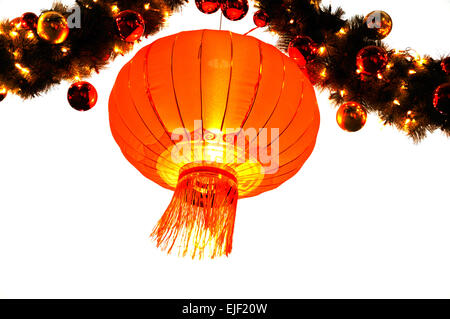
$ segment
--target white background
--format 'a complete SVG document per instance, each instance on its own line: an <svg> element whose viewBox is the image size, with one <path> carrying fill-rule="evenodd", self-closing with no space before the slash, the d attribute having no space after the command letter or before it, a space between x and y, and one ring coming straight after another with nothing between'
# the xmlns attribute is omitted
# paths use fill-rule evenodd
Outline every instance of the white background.
<svg viewBox="0 0 450 319"><path fill-rule="evenodd" d="M327 92L317 95L323 119L315 151L299 174L274 191L239 202L234 239L234 250L229 258L195 261L166 255L158 250L149 238L150 232L170 201L172 194L143 177L123 158L109 131L107 108L108 96L118 71L132 55L115 60L107 70L89 79L99 91L99 102L93 110L83 113L73 111L65 100L69 83L64 83L39 98L24 101L12 95L0 104L0 297L111 298L391 298L450 298L450 210L449 205L450 151L448 138L437 132L418 145L393 128L384 127L373 114L362 132L351 134L340 131L335 121L335 109L329 104ZM379 9L387 11L393 18L394 30L387 40L391 46L401 49L412 47L422 54L428 53L435 57L450 52L448 16L450 12L450 0L417 0L387 1L335 0L324 2L343 6L349 16ZM199 13L192 2L170 21L170 27L157 36L169 35L180 30L218 28L219 15L207 16ZM15 1L0 0L0 18L12 18L27 12L51 7L51 0ZM224 22L224 28L243 33L253 27L250 13L242 22ZM257 31L252 34L273 44L275 40L267 33ZM149 38L136 48L146 45L156 38Z"/></svg>

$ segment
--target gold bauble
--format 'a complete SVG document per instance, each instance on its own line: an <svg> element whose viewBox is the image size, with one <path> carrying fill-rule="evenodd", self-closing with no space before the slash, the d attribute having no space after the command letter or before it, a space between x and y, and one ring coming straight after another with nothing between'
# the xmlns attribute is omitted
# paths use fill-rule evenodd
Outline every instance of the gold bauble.
<svg viewBox="0 0 450 319"><path fill-rule="evenodd" d="M66 18L61 14L57 12L53 11L49 11L42 14L39 18L37 28L37 32L40 37L45 40L54 44L59 44L65 41L69 33L69 29Z"/></svg>
<svg viewBox="0 0 450 319"><path fill-rule="evenodd" d="M366 16L364 20L364 24L372 31L373 31L373 35L376 39L380 40L385 38L389 35L392 30L393 26L393 22L389 14L380 10L376 10L378 11L373 11Z"/></svg>
<svg viewBox="0 0 450 319"><path fill-rule="evenodd" d="M338 125L344 130L348 132L355 132L360 130L365 125L367 118L367 112L363 106L356 102L349 102L342 104L337 113L336 118Z"/></svg>

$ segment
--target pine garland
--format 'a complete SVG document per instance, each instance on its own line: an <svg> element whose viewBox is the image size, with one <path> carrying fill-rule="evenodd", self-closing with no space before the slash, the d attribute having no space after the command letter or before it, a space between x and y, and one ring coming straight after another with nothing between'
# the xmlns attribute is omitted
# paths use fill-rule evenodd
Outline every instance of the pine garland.
<svg viewBox="0 0 450 319"><path fill-rule="evenodd" d="M392 125L405 132L417 142L424 138L428 132L440 129L450 137L450 118L438 112L433 105L433 93L438 86L450 81L450 77L442 70L441 64L444 57L435 60L429 56L417 57L412 50L399 51L390 49L381 41L373 40L372 30L366 28L363 16L356 16L346 21L342 19L344 12L340 7L333 11L331 7L323 7L320 0L257 0L258 7L266 12L270 16L269 29L280 35L279 48L286 50L291 40L299 35L308 36L323 48L323 53L307 65L308 72L312 80L318 87L331 90L330 98L337 106L347 101L354 101L363 105L368 111L376 112L385 124ZM356 56L361 49L372 45L383 47L388 51L390 63L381 78L375 77L365 77L356 73Z"/></svg>
<svg viewBox="0 0 450 319"><path fill-rule="evenodd" d="M16 27L10 20L2 21L0 25L0 87L5 87L8 91L25 98L32 98L46 91L63 80L70 80L87 77L94 71L98 72L119 55L129 52L133 47L133 43L124 42L120 37L116 29L114 15L120 10L133 10L140 13L145 21L145 37L154 34L162 28L166 17L188 0L116 0L77 0L76 2L81 11L81 28L71 28L67 39L62 44L52 44L40 38L35 32ZM72 8L64 6L60 3L55 3L50 11L56 11L63 14L66 18L72 14Z"/></svg>
<svg viewBox="0 0 450 319"><path fill-rule="evenodd" d="M340 8L334 9L320 5L322 0L256 0L256 5L269 15L269 30L280 35L279 49L286 50L291 40L299 35L309 36L322 47L321 54L307 65L307 71L312 81L320 88L331 90L330 98L337 106L346 101L354 101L363 105L368 111L376 112L386 125L393 125L405 132L417 142L436 129L440 129L450 137L450 116L439 113L433 106L433 93L438 86L450 81L450 77L442 70L441 63L444 58L434 59L429 56L417 57L413 51L401 51L389 49L382 41L374 40L370 30L366 27L362 16L356 16L348 20L343 20L344 11ZM43 40L33 31L17 28L8 20L0 22L0 87L24 98L32 98L65 80L88 77L93 71L98 72L117 57L131 51L133 43L124 42L117 33L114 16L118 11L131 10L139 12L145 20L145 37L156 33L162 28L166 17L189 1L186 0L76 0L81 10L81 28L72 28L66 41L56 45ZM356 74L356 56L361 49L371 45L380 46L388 50L390 62L382 77L369 77ZM72 13L71 9L57 2L51 10L59 12L67 17Z"/></svg>

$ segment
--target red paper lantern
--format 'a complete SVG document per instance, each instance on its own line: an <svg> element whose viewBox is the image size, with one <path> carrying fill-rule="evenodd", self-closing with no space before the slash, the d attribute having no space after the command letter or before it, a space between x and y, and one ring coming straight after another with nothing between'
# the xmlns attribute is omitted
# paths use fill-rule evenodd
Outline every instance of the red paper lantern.
<svg viewBox="0 0 450 319"><path fill-rule="evenodd" d="M172 201L152 234L160 247L169 251L176 250L182 255L200 256L207 255L211 257L230 254L237 199L254 196L276 188L298 172L313 150L319 126L319 113L313 86L294 61L272 46L254 38L225 31L200 30L184 32L157 40L140 51L120 72L110 96L109 111L112 134L125 156L143 175L164 187L175 191Z"/></svg>

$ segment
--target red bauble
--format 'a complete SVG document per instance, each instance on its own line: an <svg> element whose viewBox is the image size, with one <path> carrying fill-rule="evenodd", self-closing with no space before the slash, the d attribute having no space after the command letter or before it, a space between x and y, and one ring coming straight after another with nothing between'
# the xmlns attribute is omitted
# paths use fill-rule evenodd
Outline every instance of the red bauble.
<svg viewBox="0 0 450 319"><path fill-rule="evenodd" d="M356 63L359 71L366 75L375 75L380 73L384 71L388 63L388 55L385 49L375 46L369 46L360 50L358 54Z"/></svg>
<svg viewBox="0 0 450 319"><path fill-rule="evenodd" d="M446 115L450 115L450 83L446 83L441 85L435 90L434 95L433 103L435 108L442 114Z"/></svg>
<svg viewBox="0 0 450 319"><path fill-rule="evenodd" d="M248 1L246 0L222 0L221 4L221 8L224 16L228 19L232 21L236 21L241 19L244 18L247 13L249 9Z"/></svg>
<svg viewBox="0 0 450 319"><path fill-rule="evenodd" d="M443 59L441 63L442 69L447 75L450 75L450 57L446 57L448 58Z"/></svg>
<svg viewBox="0 0 450 319"><path fill-rule="evenodd" d="M217 12L219 9L221 5L220 2L220 0L195 0L196 5L199 10L203 13L207 14L211 14Z"/></svg>
<svg viewBox="0 0 450 319"><path fill-rule="evenodd" d="M253 19L254 22L257 27L263 27L267 26L269 19L269 15L262 10L259 10L254 14Z"/></svg>
<svg viewBox="0 0 450 319"><path fill-rule="evenodd" d="M300 67L305 67L306 63L312 61L317 55L319 47L310 37L306 36L298 36L289 43L288 53L291 58L295 60Z"/></svg>
<svg viewBox="0 0 450 319"><path fill-rule="evenodd" d="M118 31L122 39L127 42L133 42L141 38L144 33L145 29L145 22L142 16L138 13L132 10L126 10L121 12L117 15L115 19Z"/></svg>
<svg viewBox="0 0 450 319"><path fill-rule="evenodd" d="M21 18L21 26L23 29L30 30L35 30L37 27L38 20L38 16L35 14L31 12L26 12L28 13L24 13Z"/></svg>
<svg viewBox="0 0 450 319"><path fill-rule="evenodd" d="M72 84L68 91L67 98L68 96L68 101L72 108L78 111L87 111L94 107L97 101L98 95L96 90L94 86L89 83L84 81L80 81Z"/></svg>
<svg viewBox="0 0 450 319"><path fill-rule="evenodd" d="M337 113L336 118L337 122L341 129L350 132L355 132L360 130L365 125L367 118L367 113L364 107L359 104L360 103L354 102L348 102L341 105Z"/></svg>
<svg viewBox="0 0 450 319"><path fill-rule="evenodd" d="M12 19L10 22L10 26L15 28L19 27L20 29L21 25L21 17L19 17Z"/></svg>

